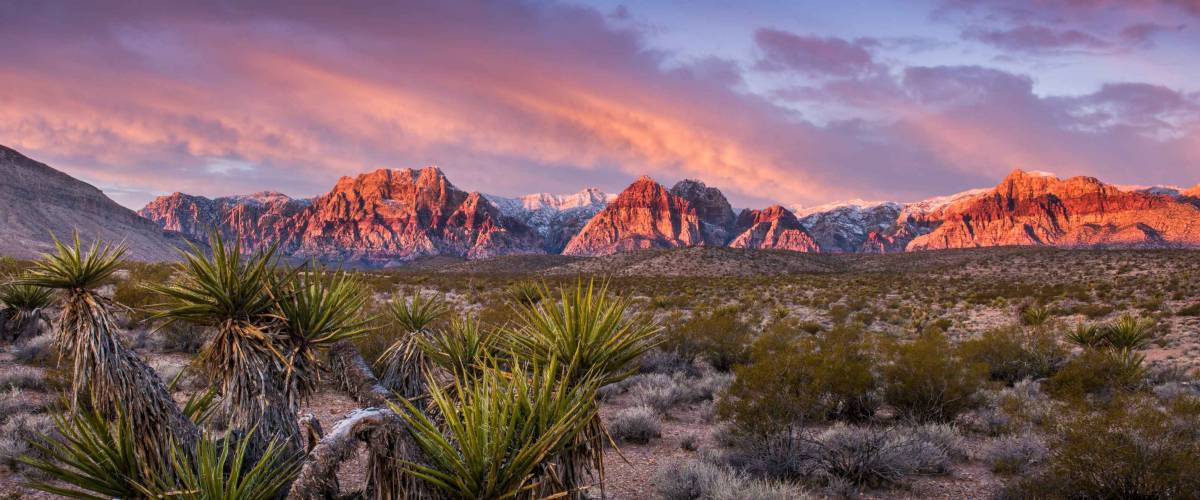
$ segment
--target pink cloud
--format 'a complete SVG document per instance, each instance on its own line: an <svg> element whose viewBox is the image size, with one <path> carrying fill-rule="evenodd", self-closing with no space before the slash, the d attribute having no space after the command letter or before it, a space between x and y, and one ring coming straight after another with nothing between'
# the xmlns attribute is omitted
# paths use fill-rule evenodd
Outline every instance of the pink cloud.
<svg viewBox="0 0 1200 500"><path fill-rule="evenodd" d="M1034 96L1027 77L978 68L914 68L897 78L871 54L871 43L761 31L756 40L775 73L822 73L828 81L791 99L832 99L843 106L874 109L879 116L817 125L774 101L739 90L748 69L732 61L712 59L672 66L665 55L648 49L640 33L613 27L608 16L589 9L548 3L422 2L402 4L274 2L163 4L116 4L90 11L23 2L0 19L0 142L98 183L123 189L125 202L136 205L152 193L183 190L212 196L272 188L303 196L323 192L337 177L376 168L440 164L461 187L507 193L572 190L593 184L615 191L643 172L664 180L695 176L724 189L738 206L820 202L852 197L909 199L990 183L1015 166L1119 176L1118 180L1195 182L1196 127L1185 118L1162 115L1163 95L1116 88L1084 102ZM1126 132L1152 126L1172 134ZM1100 110L1124 119L1098 119Z"/></svg>
<svg viewBox="0 0 1200 500"><path fill-rule="evenodd" d="M876 43L870 40L849 41L831 37L803 36L783 31L771 29L761 29L755 32L754 37L757 47L764 53L758 64L760 69L772 71L788 70L816 76L838 76L842 77L863 75L880 70L868 48Z"/></svg>

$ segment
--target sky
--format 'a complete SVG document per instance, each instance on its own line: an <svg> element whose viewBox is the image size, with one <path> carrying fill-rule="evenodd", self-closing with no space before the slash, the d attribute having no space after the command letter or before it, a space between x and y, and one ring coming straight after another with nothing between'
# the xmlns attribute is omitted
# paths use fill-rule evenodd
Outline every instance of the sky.
<svg viewBox="0 0 1200 500"><path fill-rule="evenodd" d="M323 194L341 177L371 170L438 165L459 188L509 196L535 192L573 192L589 186L615 192L646 173L665 184L694 177L721 188L735 206L813 205L847 199L910 201L995 184L1014 168L1093 176L1120 184L1191 186L1200 181L1200 0L957 0L723 1L705 0L423 1L140 1L78 2L0 0L0 142L95 185L121 204L137 209L155 196L178 191L213 197L269 190L305 197Z"/></svg>

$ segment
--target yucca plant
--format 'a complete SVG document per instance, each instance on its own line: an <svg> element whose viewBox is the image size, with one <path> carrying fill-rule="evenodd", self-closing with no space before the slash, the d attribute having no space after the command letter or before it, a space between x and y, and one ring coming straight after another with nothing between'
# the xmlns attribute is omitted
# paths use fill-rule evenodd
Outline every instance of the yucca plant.
<svg viewBox="0 0 1200 500"><path fill-rule="evenodd" d="M1021 312L1020 318L1023 325L1037 327L1045 325L1051 317L1050 312L1046 307L1034 305L1028 307Z"/></svg>
<svg viewBox="0 0 1200 500"><path fill-rule="evenodd" d="M429 379L430 397L441 419L437 423L406 399L393 408L410 426L412 436L427 458L427 463L404 463L405 470L438 489L449 498L466 499L494 498L501 499L540 497L535 493L542 488L537 472L554 452L563 448L596 414L594 402L595 382L590 380L574 387L557 380L555 369L533 368L527 373L517 365L511 373L503 371L490 362L489 367L476 376L465 380L456 378L452 386L445 389Z"/></svg>
<svg viewBox="0 0 1200 500"><path fill-rule="evenodd" d="M1154 325L1153 321L1128 315L1123 315L1114 322L1103 329L1103 333L1107 344L1113 348L1130 350L1143 348L1150 342Z"/></svg>
<svg viewBox="0 0 1200 500"><path fill-rule="evenodd" d="M73 245L68 246L55 239L55 253L45 255L19 283L57 290L61 308L55 327L55 342L61 359L71 363L70 409L78 413L81 401L95 406L105 415L124 414L136 430L137 448L145 461L160 461L170 458L164 444L172 441L187 445L194 443L198 432L195 426L180 410L155 372L119 340L113 310L117 306L93 290L119 266L124 249L94 242L87 251L82 250L78 234L74 234Z"/></svg>
<svg viewBox="0 0 1200 500"><path fill-rule="evenodd" d="M154 481L148 485L138 485L140 492L148 498L175 498L187 500L266 500L279 497L281 490L293 480L299 471L299 463L287 454L274 442L269 443L263 452L255 454L252 462L249 438L234 442L230 437L216 443L208 439L201 439L194 454L175 447L171 465L176 480L172 482Z"/></svg>
<svg viewBox="0 0 1200 500"><path fill-rule="evenodd" d="M53 291L47 288L21 283L10 282L0 286L0 301L5 308L20 314L28 314L51 305Z"/></svg>
<svg viewBox="0 0 1200 500"><path fill-rule="evenodd" d="M35 336L37 332L36 322L42 310L52 303L53 293L51 289L29 284L11 282L0 285L0 302L3 306L0 311L7 313L7 325L4 316L0 314L0 331L11 339L18 340L22 338Z"/></svg>
<svg viewBox="0 0 1200 500"><path fill-rule="evenodd" d="M468 380L481 373L483 361L495 354L495 335L491 332L483 329L476 318L456 318L451 321L449 328L433 332L426 336L418 336L417 342L427 359L433 364L446 370L460 380Z"/></svg>
<svg viewBox="0 0 1200 500"><path fill-rule="evenodd" d="M1106 341L1106 337L1104 331L1099 327L1093 324L1087 323L1081 323L1076 325L1074 329L1066 334L1066 340L1070 343L1079 347L1086 348L1098 348L1104 345Z"/></svg>
<svg viewBox="0 0 1200 500"><path fill-rule="evenodd" d="M44 436L29 443L47 459L24 457L20 458L21 462L45 475L49 480L34 480L27 485L33 488L64 497L102 500L114 498L136 498L140 496L139 483L155 476L157 471L137 453L138 442L131 421L120 411L111 423L95 410L87 409L72 417L57 414L54 418L59 437Z"/></svg>
<svg viewBox="0 0 1200 500"><path fill-rule="evenodd" d="M269 441L278 440L290 449L299 452L300 434L296 421L295 411L284 384L287 360L279 347L287 342L277 312L277 304L272 292L274 276L274 247L248 255L242 254L240 241L228 246L215 231L210 236L211 254L193 245L189 251L181 252L182 260L177 270L183 278L174 283L150 285L151 289L164 296L168 302L155 306L154 319L166 319L168 323L180 321L215 328L215 333L200 351L195 362L209 381L218 387L232 428L245 431L255 427L259 452Z"/></svg>
<svg viewBox="0 0 1200 500"><path fill-rule="evenodd" d="M277 299L275 314L282 324L282 331L285 335L285 380L288 398L292 405L296 406L315 391L319 376L318 352L339 341L355 338L369 331L369 319L364 319L361 314L368 299L357 279L342 270L329 275L315 262L308 270L289 280L275 286Z"/></svg>
<svg viewBox="0 0 1200 500"><path fill-rule="evenodd" d="M387 313L399 330L398 337L381 355L375 362L376 369L381 373L380 382L389 389L406 398L416 397L424 393L424 356L419 346L418 339L428 334L427 328L436 320L446 314L450 310L440 298L417 293L406 299L397 297L388 304Z"/></svg>
<svg viewBox="0 0 1200 500"><path fill-rule="evenodd" d="M517 307L518 325L505 335L514 358L542 369L554 369L561 382L571 387L591 381L601 386L621 381L634 373L634 360L659 343L658 334L661 329L655 323L627 316L628 300L610 295L606 283L597 287L594 280L585 284L581 281L571 288L560 289L556 297L544 286L541 292L542 298L538 303ZM594 475L602 486L604 478L603 453L605 430L598 415L594 415L581 432L572 436L570 442L554 456L552 462L545 470L554 474L550 477L557 489L577 496L582 489L585 475Z"/></svg>
<svg viewBox="0 0 1200 500"><path fill-rule="evenodd" d="M542 289L536 282L525 280L516 282L510 286L507 291L508 298L514 303L529 306L537 303L543 298Z"/></svg>
<svg viewBox="0 0 1200 500"><path fill-rule="evenodd" d="M517 308L518 325L510 329L507 337L513 353L530 363L545 366L554 360L564 381L571 383L585 379L595 378L603 385L619 381L634 373L634 360L658 344L659 326L651 322L640 320L627 316L629 300L609 294L607 283L597 287L593 279L585 285L581 280L576 286L559 290L557 296L546 288L541 289L542 300L538 303Z"/></svg>

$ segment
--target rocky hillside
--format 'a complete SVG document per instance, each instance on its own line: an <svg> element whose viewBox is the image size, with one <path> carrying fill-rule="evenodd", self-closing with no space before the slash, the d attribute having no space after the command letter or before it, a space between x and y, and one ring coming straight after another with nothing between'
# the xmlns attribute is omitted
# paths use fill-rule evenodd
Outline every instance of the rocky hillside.
<svg viewBox="0 0 1200 500"><path fill-rule="evenodd" d="M1072 247L1155 247L1200 245L1200 207L1172 196L1135 191L1125 191L1090 177L1074 177L1064 180L1048 174L1015 170L990 193L954 203L939 211L934 219L915 219L912 224L930 227L929 231L913 238L905 248L911 250L1018 245Z"/></svg>
<svg viewBox="0 0 1200 500"><path fill-rule="evenodd" d="M277 242L283 255L374 265L390 265L424 256L443 255L470 258L478 258L519 253L542 253L542 236L521 221L505 215L481 194L459 191L436 166L418 170L379 170L354 177L342 177L330 192L310 200L296 200L275 194L241 197L209 199L177 194L155 200L140 212L143 216L166 227L173 227L189 233L204 232L215 222L226 235L239 234L254 247Z"/></svg>
<svg viewBox="0 0 1200 500"><path fill-rule="evenodd" d="M728 245L733 248L773 249L806 252L819 252L822 248L802 225L792 212L778 205L774 205L763 210L744 209L737 219L735 232L737 235Z"/></svg>
<svg viewBox="0 0 1200 500"><path fill-rule="evenodd" d="M311 205L311 200L293 199L277 192L268 192L211 199L177 192L170 195L157 198L140 210L138 214L155 222L167 230L176 231L205 242L211 229L217 229L226 240L241 235L244 248L257 250L288 238L288 224L307 207Z"/></svg>
<svg viewBox="0 0 1200 500"><path fill-rule="evenodd" d="M702 220L695 206L685 198L674 193L647 176L643 176L628 187L612 202L594 216L565 246L562 254L577 256L596 256L634 250L710 245L718 236L704 233Z"/></svg>
<svg viewBox="0 0 1200 500"><path fill-rule="evenodd" d="M186 246L184 237L178 233L167 231L108 198L98 189L9 148L0 145L0 228L0 255L22 258L33 258L52 249L52 234L66 241L77 230L85 244L97 238L107 242L124 243L128 248L127 256L132 259L146 261L171 260L177 257L177 246Z"/></svg>

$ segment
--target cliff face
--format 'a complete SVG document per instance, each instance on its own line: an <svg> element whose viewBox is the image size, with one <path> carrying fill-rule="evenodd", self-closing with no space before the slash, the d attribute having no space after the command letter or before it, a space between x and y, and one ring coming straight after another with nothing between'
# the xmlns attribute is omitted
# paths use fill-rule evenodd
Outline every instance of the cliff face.
<svg viewBox="0 0 1200 500"><path fill-rule="evenodd" d="M666 248L708 245L701 228L702 221L695 207L683 197L673 194L663 186L644 175L628 187L613 201L590 220L569 242L563 250L564 255L588 256L605 255L623 251L652 248Z"/></svg>
<svg viewBox="0 0 1200 500"><path fill-rule="evenodd" d="M186 245L187 239L178 233L165 230L105 196L99 189L25 156L15 150L0 145L0 218L0 255L22 258L35 258L53 249L51 233L66 243L77 229L85 245L96 239L113 244L124 244L127 248L126 257L136 260L149 261L172 260L178 258L177 247Z"/></svg>
<svg viewBox="0 0 1200 500"><path fill-rule="evenodd" d="M713 246L723 245L733 237L732 231L736 222L736 216L733 211L730 204L719 189L706 186L701 180L687 179L677 183L671 188L670 193L686 200L694 208L701 223L701 228L706 244Z"/></svg>
<svg viewBox="0 0 1200 500"><path fill-rule="evenodd" d="M273 193L248 197L220 198L216 200L177 194L157 199L141 211L142 215L167 227L173 227L190 234L202 234L215 224L225 236L240 235L251 249L277 242L284 255L382 265L429 255L448 255L477 258L515 253L541 253L541 237L518 220L503 216L497 208L479 194L461 191L451 184L438 168L429 167L419 171L383 169L353 177L342 177L330 192L311 200L295 200Z"/></svg>
<svg viewBox="0 0 1200 500"><path fill-rule="evenodd" d="M989 193L952 204L939 211L909 220L913 226L930 228L927 232L915 236L906 246L906 250L915 250L1010 245L1043 245L1065 247L1143 247L1200 245L1200 207L1171 196L1121 190L1090 177L1075 177L1063 180L1050 175L1016 170Z"/></svg>
<svg viewBox="0 0 1200 500"><path fill-rule="evenodd" d="M310 200L293 199L277 192L263 192L245 196L236 196L211 199L176 192L170 195L157 198L138 211L139 215L156 223L165 229L182 233L201 241L207 241L210 230L215 229L227 240L240 236L244 248L251 250L261 249L274 242L288 240L293 229L289 226L311 204Z"/></svg>
<svg viewBox="0 0 1200 500"><path fill-rule="evenodd" d="M777 204L762 210L743 210L736 222L735 236L729 246L735 248L776 249L804 252L820 252L821 248L790 211Z"/></svg>

